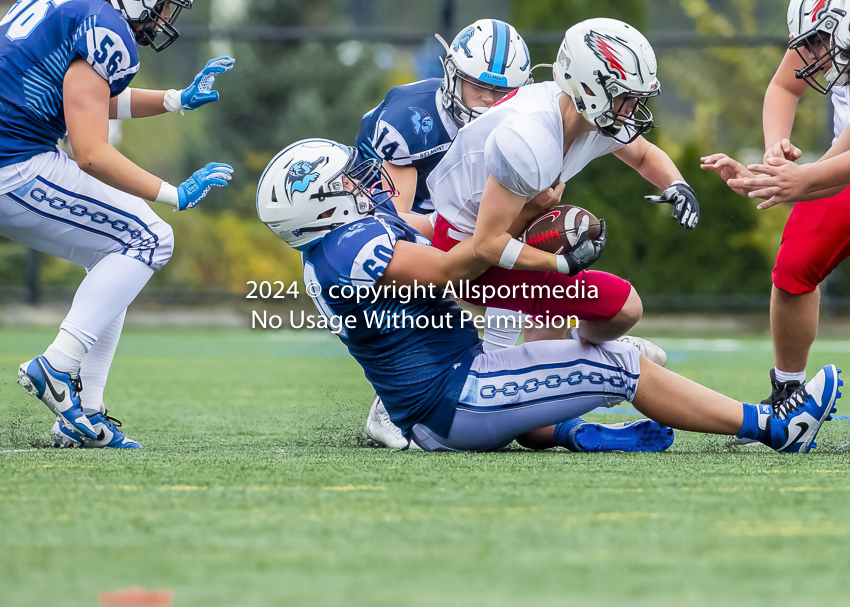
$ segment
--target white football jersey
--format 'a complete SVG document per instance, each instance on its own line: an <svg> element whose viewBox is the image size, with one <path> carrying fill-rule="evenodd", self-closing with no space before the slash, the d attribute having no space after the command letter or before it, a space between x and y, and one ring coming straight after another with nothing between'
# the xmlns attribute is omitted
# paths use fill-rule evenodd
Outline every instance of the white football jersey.
<svg viewBox="0 0 850 607"><path fill-rule="evenodd" d="M480 202L485 185L491 173L504 187L529 201L561 179L565 183L592 160L621 148L623 144L596 131L581 134L563 155L563 122L559 105L561 90L553 81L521 87L509 98L495 106L460 130L453 144L426 181L437 212L457 229L470 234L474 231Z"/></svg>
<svg viewBox="0 0 850 607"><path fill-rule="evenodd" d="M834 138L832 142L834 144L838 137L847 126L850 121L850 89L850 85L846 86L833 86L831 99L834 110L833 116Z"/></svg>

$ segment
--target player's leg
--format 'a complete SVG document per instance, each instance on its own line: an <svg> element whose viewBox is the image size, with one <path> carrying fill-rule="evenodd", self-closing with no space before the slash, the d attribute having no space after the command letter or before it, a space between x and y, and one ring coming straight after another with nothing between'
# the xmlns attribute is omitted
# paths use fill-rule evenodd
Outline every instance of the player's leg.
<svg viewBox="0 0 850 607"><path fill-rule="evenodd" d="M773 285L770 304L771 328L774 345L775 367L771 372L773 392L764 402L782 398L797 388L804 379L809 350L817 334L820 296L818 286L840 262L850 254L850 188L833 197L796 205L786 225L772 276Z"/></svg>
<svg viewBox="0 0 850 607"><path fill-rule="evenodd" d="M43 355L23 364L19 372L19 381L29 392L38 396L63 422L67 428L91 439L99 437L83 412L79 396L79 370L83 358L110 324L120 315L148 281L153 272L169 260L173 246L172 229L156 215L145 202L103 184L84 173L63 154L58 153L30 161L40 163L36 177L22 186L0 196L0 234L38 250L67 259L91 270L78 288L70 311L61 325L56 339Z"/></svg>
<svg viewBox="0 0 850 607"><path fill-rule="evenodd" d="M816 446L814 440L821 426L835 411L835 402L841 397L840 388L843 383L839 378L840 371L833 365L826 365L809 381L785 399L773 405L752 405L732 399L656 365L642 358L640 380L633 404L637 410L660 423L679 429L695 432L730 435L757 440L778 451L805 452Z"/></svg>
<svg viewBox="0 0 850 607"><path fill-rule="evenodd" d="M87 415L106 412L103 396L109 373L117 348L126 316L125 309L106 329L82 361L80 373L85 389L81 395L82 406Z"/></svg>
<svg viewBox="0 0 850 607"><path fill-rule="evenodd" d="M673 431L650 420L641 420L609 424L588 422L581 417L551 426L534 429L517 437L517 442L522 446L530 449L539 450L560 446L576 452L645 451L662 451L670 447L674 439ZM667 356L663 349L646 339L633 336L624 336L615 340L632 346L642 355L659 365L666 366ZM568 338L578 339L578 326L568 330ZM530 342L526 336L526 343Z"/></svg>
<svg viewBox="0 0 850 607"><path fill-rule="evenodd" d="M639 373L638 352L630 345L614 342L596 345L574 340L536 342L482 354L475 359L458 405L454 421L446 437L441 436L423 424L414 425L412 433L417 443L427 450L485 451L499 448L532 429L549 426L575 418L596 408L633 398Z"/></svg>
<svg viewBox="0 0 850 607"><path fill-rule="evenodd" d="M63 448L99 448L103 447L116 448L140 448L141 444L130 439L119 429L122 425L119 420L109 415L104 403L103 395L108 375L118 344L126 315L126 309L107 328L89 352L83 359L80 371L80 377L85 387L81 394L82 407L94 430L99 434L103 431L103 438L95 441L87 439L68 429L57 419L51 430L51 441L54 447Z"/></svg>

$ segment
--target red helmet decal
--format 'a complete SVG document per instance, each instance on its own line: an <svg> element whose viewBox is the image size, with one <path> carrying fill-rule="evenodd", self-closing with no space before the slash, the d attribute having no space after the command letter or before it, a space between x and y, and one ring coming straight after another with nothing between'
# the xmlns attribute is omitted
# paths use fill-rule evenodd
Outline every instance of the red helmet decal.
<svg viewBox="0 0 850 607"><path fill-rule="evenodd" d="M823 12L826 7L827 0L819 0L815 6L812 13L812 24L819 18L819 14Z"/></svg>
<svg viewBox="0 0 850 607"><path fill-rule="evenodd" d="M591 31L585 35L585 42L594 53L608 68L609 73L621 80L625 80L628 74L638 77L642 84L644 81L640 69L638 58L634 52L623 40L610 36Z"/></svg>

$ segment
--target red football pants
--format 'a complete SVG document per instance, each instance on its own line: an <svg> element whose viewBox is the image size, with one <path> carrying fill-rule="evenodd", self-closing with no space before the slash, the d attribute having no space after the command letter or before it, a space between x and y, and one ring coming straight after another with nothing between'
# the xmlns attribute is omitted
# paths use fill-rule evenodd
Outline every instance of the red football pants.
<svg viewBox="0 0 850 607"><path fill-rule="evenodd" d="M835 196L813 201L796 203L784 230L780 247L772 274L773 284L778 288L793 294L805 294L814 291L838 264L850 255L850 187Z"/></svg>
<svg viewBox="0 0 850 607"><path fill-rule="evenodd" d="M511 289L511 296L488 298L485 302L479 297L469 297L465 299L469 304L511 310L542 318L576 316L581 320L596 321L607 321L614 317L623 307L631 290L630 282L611 274L597 271L583 271L572 277L553 271L544 271L508 269L495 266L490 268L469 284L480 286L527 286L526 293L533 286L547 285L552 289L558 285L566 293L578 291L587 294L596 286L598 297L573 297L531 299L522 295L522 289ZM457 238L463 234L442 217L437 215L432 245L444 251L449 251L460 242Z"/></svg>

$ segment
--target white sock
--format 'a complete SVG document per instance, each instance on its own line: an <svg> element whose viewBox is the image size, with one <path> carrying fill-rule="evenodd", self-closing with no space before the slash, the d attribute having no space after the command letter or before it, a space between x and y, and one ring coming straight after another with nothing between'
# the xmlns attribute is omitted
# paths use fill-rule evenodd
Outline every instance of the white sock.
<svg viewBox="0 0 850 607"><path fill-rule="evenodd" d="M105 412L103 395L109 372L121 334L126 314L126 309L109 325L83 360L80 374L85 388L81 393L82 406L87 415Z"/></svg>
<svg viewBox="0 0 850 607"><path fill-rule="evenodd" d="M58 371L68 373L76 377L80 370L81 362L87 351L87 346L73 335L60 328L59 332L55 340L47 349L44 353L44 356L52 368Z"/></svg>
<svg viewBox="0 0 850 607"><path fill-rule="evenodd" d="M525 315L514 311L501 309L487 308L485 318L485 327L483 339L483 348L486 353L508 347L515 346L523 329Z"/></svg>
<svg viewBox="0 0 850 607"><path fill-rule="evenodd" d="M90 271L77 290L71 309L60 327L85 344L89 351L109 325L122 313L135 298L153 274L154 270L139 260L116 253L108 255L99 261Z"/></svg>
<svg viewBox="0 0 850 607"><path fill-rule="evenodd" d="M787 372L781 371L777 368L774 368L775 379L779 382L787 383L789 381L796 381L801 383L805 381L806 378L805 371L797 372Z"/></svg>

